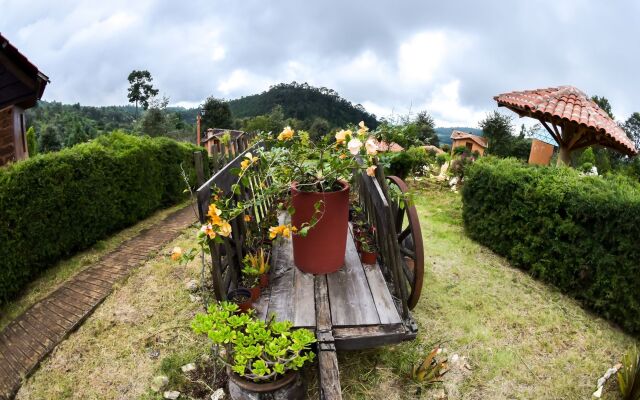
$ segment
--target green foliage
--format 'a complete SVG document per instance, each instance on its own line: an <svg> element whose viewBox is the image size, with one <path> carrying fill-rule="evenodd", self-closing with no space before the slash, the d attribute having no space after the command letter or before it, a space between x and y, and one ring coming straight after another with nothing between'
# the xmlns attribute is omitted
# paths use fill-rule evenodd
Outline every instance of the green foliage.
<svg viewBox="0 0 640 400"><path fill-rule="evenodd" d="M207 314L197 314L192 323L192 328L196 334L205 334L210 338L214 345L225 349L222 361L226 364L238 375L257 382L271 381L291 370L298 370L307 363L315 360L315 354L311 350L311 345L316 342L315 334L306 329L291 330L293 325L290 321L276 322L273 316L266 322L254 317L252 313L238 314L238 306L232 303L222 302L210 305Z"/></svg>
<svg viewBox="0 0 640 400"><path fill-rule="evenodd" d="M596 158L592 148L588 147L581 153L579 158L578 165L580 170L584 172L589 172L596 163Z"/></svg>
<svg viewBox="0 0 640 400"><path fill-rule="evenodd" d="M422 111L418 113L415 123L418 130L417 137L422 143L432 145L437 147L441 144L439 138L436 133L435 128L435 121L426 111Z"/></svg>
<svg viewBox="0 0 640 400"><path fill-rule="evenodd" d="M115 231L138 221L160 207L173 204L184 198L180 163L193 179L193 152L198 148L165 138L152 138L130 136L123 133L114 133L60 152L41 155L0 169L0 253L3 257L0 272L0 302L6 301L16 294L33 277L58 260L90 246Z"/></svg>
<svg viewBox="0 0 640 400"><path fill-rule="evenodd" d="M35 130L32 125L27 131L26 134L27 147L30 158L38 154L37 141Z"/></svg>
<svg viewBox="0 0 640 400"><path fill-rule="evenodd" d="M233 120L229 105L227 102L210 96L206 100L201 106L201 108L204 112L202 119L202 130L203 132L210 128L215 129L215 128L228 129L232 128Z"/></svg>
<svg viewBox="0 0 640 400"><path fill-rule="evenodd" d="M383 162L387 165L387 169L390 175L394 175L402 178L403 179L410 174L419 175L423 173L423 167L436 163L436 156L422 147L410 147L405 151L394 153L388 153L383 155Z"/></svg>
<svg viewBox="0 0 640 400"><path fill-rule="evenodd" d="M447 152L439 154L436 157L436 161L439 166L441 166L445 164L446 162L451 160L451 157L449 153Z"/></svg>
<svg viewBox="0 0 640 400"><path fill-rule="evenodd" d="M623 358L622 363L622 368L617 372L617 377L619 388L624 400L640 400L640 353L638 350L637 346L635 346L627 352Z"/></svg>
<svg viewBox="0 0 640 400"><path fill-rule="evenodd" d="M500 160L489 157L479 160L467 172L462 194L464 204L463 215L466 230L470 237L509 259L514 265L528 270L532 275L555 285L563 291L582 301L586 306L634 333L640 333L640 290L640 253L636 250L640 233L640 185L620 175L606 177L581 177L577 171L567 168L541 167L527 166L513 159Z"/></svg>
<svg viewBox="0 0 640 400"><path fill-rule="evenodd" d="M627 134L627 135L634 143L637 149L640 149L640 113L634 112L625 122L623 125L623 128Z"/></svg>
<svg viewBox="0 0 640 400"><path fill-rule="evenodd" d="M197 109L188 109L177 107L166 107L165 99L154 100L149 101L151 113L147 112L140 119L136 119L136 112L134 106L112 106L100 107L82 106L78 104L68 105L55 102L39 102L37 107L27 110L27 119L33 126L38 140L49 126L56 132L58 144L57 149L68 147L93 139L98 136L117 130L123 130L133 132L140 132L154 136L166 136L182 141L195 142L194 124ZM154 108L161 109L158 113Z"/></svg>
<svg viewBox="0 0 640 400"><path fill-rule="evenodd" d="M42 153L46 153L60 150L62 146L59 133L57 127L50 125L45 128L43 133L40 136L38 143L38 148Z"/></svg>
<svg viewBox="0 0 640 400"><path fill-rule="evenodd" d="M285 127L284 114L281 106L275 106L269 114L257 116L243 121L242 129L247 132L271 132L276 133L281 132L284 127Z"/></svg>
<svg viewBox="0 0 640 400"><path fill-rule="evenodd" d="M490 114L479 124L482 129L484 137L488 138L488 144L487 153L501 157L515 157L523 160L527 160L529 156L531 144L531 140L525 138L523 132L518 136L514 136L513 120L512 116L500 114L497 110Z"/></svg>
<svg viewBox="0 0 640 400"><path fill-rule="evenodd" d="M347 126L355 121L364 121L366 125L373 129L377 127L378 123L375 115L369 113L359 104L354 105L340 96L334 90L325 88L316 88L304 83L300 84L293 82L289 84L283 83L270 87L268 91L259 94L243 97L229 102L230 109L234 116L238 118L254 117L269 114L275 106L281 105L285 118L294 118L300 121L305 121L305 125L298 128L309 130L314 119L318 117L327 121L332 128ZM272 131L277 133L282 127Z"/></svg>
<svg viewBox="0 0 640 400"><path fill-rule="evenodd" d="M602 96L596 96L591 96L591 100L597 104L603 111L605 111L612 120L616 120L612 112L612 108L610 103L606 97Z"/></svg>
<svg viewBox="0 0 640 400"><path fill-rule="evenodd" d="M153 79L149 71L145 70L134 70L129 74L128 79L130 86L128 90L128 98L130 103L135 103L136 111L137 112L138 104L141 104L143 109L146 110L149 106L149 99L157 95L159 90L153 88L151 83Z"/></svg>

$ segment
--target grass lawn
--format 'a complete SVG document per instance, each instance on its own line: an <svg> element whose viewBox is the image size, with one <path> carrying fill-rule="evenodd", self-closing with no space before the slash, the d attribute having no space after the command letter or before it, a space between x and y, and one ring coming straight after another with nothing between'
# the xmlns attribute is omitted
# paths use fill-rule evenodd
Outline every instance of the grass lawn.
<svg viewBox="0 0 640 400"><path fill-rule="evenodd" d="M616 328L580 308L578 304L550 287L534 280L465 236L461 224L461 206L459 194L431 189L422 191L416 198L425 240L426 275L423 296L413 313L421 329L417 341L373 350L341 353L339 357L341 380L345 399L588 399L595 388L596 380L621 357L634 340ZM193 243L190 233L185 233L155 258L140 268L107 299L76 333L72 334L25 384L18 395L19 399L64 398L162 398L149 389L153 376L166 373L170 379L169 390L196 384L206 393L205 383L186 381L178 367L189 362L202 363L206 343L188 330L189 320L202 307L189 299L184 281L200 276L198 263L180 267L168 259L167 252L175 245L186 247ZM449 355L457 354L465 360L470 368L455 369L445 376L444 383L429 388L416 386L409 377L412 366L436 344L445 345ZM310 399L318 392L313 371L307 371ZM616 400L617 394L610 390L603 398Z"/></svg>
<svg viewBox="0 0 640 400"><path fill-rule="evenodd" d="M632 345L633 339L602 319L582 309L576 302L549 286L535 280L520 270L511 267L507 261L466 237L462 225L460 196L447 190L422 190L415 198L421 221L425 248L425 275L423 293L414 313L420 329L417 341L375 351L343 354L340 360L343 388L350 399L390 399L439 398L445 388L449 398L474 399L589 399L594 390L597 379L620 359L622 354ZM442 343L451 355L456 354L466 357L471 369L444 376L445 383L416 395L416 388L407 377L410 373L411 363L427 353L435 343ZM619 398L608 384L611 389L603 398Z"/></svg>

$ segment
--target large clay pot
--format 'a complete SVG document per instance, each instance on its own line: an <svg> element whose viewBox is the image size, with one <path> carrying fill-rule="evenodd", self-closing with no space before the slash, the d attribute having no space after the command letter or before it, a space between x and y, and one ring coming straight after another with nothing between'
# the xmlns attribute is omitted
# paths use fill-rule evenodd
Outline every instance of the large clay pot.
<svg viewBox="0 0 640 400"><path fill-rule="evenodd" d="M297 189L295 184L292 185L292 205L295 211L292 217L292 225L300 228L304 222L310 222L315 212L314 206L318 201L322 201L318 223L310 229L306 237L294 235L293 240L293 250L294 264L302 271L315 274L327 274L339 270L344 264L348 227L349 191L349 185L345 182L341 182L343 186L342 190L334 192L302 192Z"/></svg>
<svg viewBox="0 0 640 400"><path fill-rule="evenodd" d="M258 400L262 399L277 400L301 400L305 398L306 394L305 386L300 377L299 373L295 371L290 371L286 374L274 382L268 383L255 383L245 379L236 374L227 368L229 379L228 383L229 395L232 400Z"/></svg>

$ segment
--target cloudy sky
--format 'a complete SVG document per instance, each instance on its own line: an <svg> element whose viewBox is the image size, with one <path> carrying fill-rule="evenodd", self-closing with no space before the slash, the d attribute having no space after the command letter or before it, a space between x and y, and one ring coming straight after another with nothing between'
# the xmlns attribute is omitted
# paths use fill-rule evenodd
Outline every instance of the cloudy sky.
<svg viewBox="0 0 640 400"><path fill-rule="evenodd" d="M616 119L626 119L631 112L640 110L640 1L559 0L539 1L439 1L327 0L310 2L295 0L272 1L244 0L213 1L125 0L94 1L0 0L0 32L52 79L43 99L91 105L127 104L127 74L133 69L149 69L157 88L176 105L194 106L210 95L229 99L260 92L277 83L294 81L332 88L354 103L360 103L379 117L427 109L441 126L473 126L496 106L491 97L505 91L571 84L590 94L604 95L611 101Z"/></svg>

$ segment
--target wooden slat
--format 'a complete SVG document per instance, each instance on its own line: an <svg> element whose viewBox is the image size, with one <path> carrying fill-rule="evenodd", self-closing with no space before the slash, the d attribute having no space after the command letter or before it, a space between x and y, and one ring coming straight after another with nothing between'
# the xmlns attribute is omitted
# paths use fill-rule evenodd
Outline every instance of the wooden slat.
<svg viewBox="0 0 640 400"><path fill-rule="evenodd" d="M314 290L314 275L302 271L294 266L293 295L290 301L294 304L293 317L294 327L306 327L311 328L316 326ZM293 253L292 243L291 240L287 240L285 246L286 251L291 254Z"/></svg>
<svg viewBox="0 0 640 400"><path fill-rule="evenodd" d="M341 389L337 356L336 351L318 351L318 367L319 375L320 397L323 400L338 400L342 399Z"/></svg>
<svg viewBox="0 0 640 400"><path fill-rule="evenodd" d="M281 244L276 244L273 249L274 259L273 272L271 276L271 289L268 313L267 317L274 313L277 321L288 320L293 321L295 316L294 313L294 305L292 300L293 292L294 273L296 268L293 263L293 253L285 246Z"/></svg>
<svg viewBox="0 0 640 400"><path fill-rule="evenodd" d="M351 235L347 235L347 241L345 259L345 266L337 272L327 275L327 280L331 309L332 322L333 326L376 325L380 323L376 306Z"/></svg>
<svg viewBox="0 0 640 400"><path fill-rule="evenodd" d="M339 350L357 350L373 348L380 346L397 343L416 338L416 332L409 332L403 324L395 324L391 325L364 326L356 327L352 327L334 328L335 347Z"/></svg>

